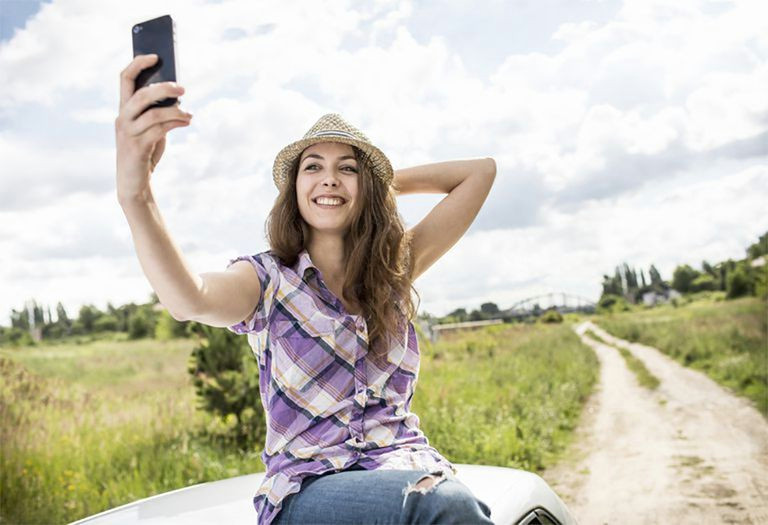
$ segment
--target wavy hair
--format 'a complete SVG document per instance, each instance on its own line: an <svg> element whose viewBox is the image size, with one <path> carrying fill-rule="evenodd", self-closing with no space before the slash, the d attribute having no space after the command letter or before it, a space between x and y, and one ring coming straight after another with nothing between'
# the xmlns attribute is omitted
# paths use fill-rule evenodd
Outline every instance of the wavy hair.
<svg viewBox="0 0 768 525"><path fill-rule="evenodd" d="M405 229L404 222L397 209L394 190L372 174L370 161L365 153L352 145L358 165L359 189L357 202L353 211L353 221L344 239L344 255L345 265L342 292L344 300L359 303L368 327L369 349L377 359L387 355L393 337L405 330L405 324L415 318L417 309L410 292L414 292L420 303L420 297L413 285L410 252L410 237ZM267 219L266 234L272 251L288 266L294 265L301 250L308 247L309 227L300 214L296 193L296 181L301 155L292 164L288 179L282 188Z"/></svg>

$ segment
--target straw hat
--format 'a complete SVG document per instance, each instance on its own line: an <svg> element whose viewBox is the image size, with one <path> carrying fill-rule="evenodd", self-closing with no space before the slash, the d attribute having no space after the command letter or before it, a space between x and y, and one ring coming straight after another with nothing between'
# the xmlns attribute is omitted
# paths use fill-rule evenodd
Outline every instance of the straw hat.
<svg viewBox="0 0 768 525"><path fill-rule="evenodd" d="M302 139L292 143L282 149L275 158L273 169L273 179L279 190L291 176L290 171L293 163L308 146L321 142L337 142L355 146L361 150L367 155L375 175L387 185L391 184L393 177L393 170L390 162L384 153L371 143L367 136L359 130L345 121L339 114L329 113L321 117L309 130Z"/></svg>

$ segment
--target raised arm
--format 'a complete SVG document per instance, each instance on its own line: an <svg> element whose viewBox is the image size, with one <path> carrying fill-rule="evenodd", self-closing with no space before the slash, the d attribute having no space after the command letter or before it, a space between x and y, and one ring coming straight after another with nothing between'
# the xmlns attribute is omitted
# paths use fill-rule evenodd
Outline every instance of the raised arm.
<svg viewBox="0 0 768 525"><path fill-rule="evenodd" d="M118 200L128 221L141 267L160 301L177 320L193 319L214 326L228 326L238 323L254 310L258 304L261 292L258 276L248 262L241 261L224 271L198 275L192 272L167 230L153 196L150 179L165 149L165 136L169 130L190 124L191 115L181 110L178 106L148 108L154 101L182 94L183 88L172 83L157 83L135 90L135 80L140 71L152 65L157 59L157 55L138 55L120 74L120 103L119 114L115 121L116 151L116 187Z"/></svg>
<svg viewBox="0 0 768 525"><path fill-rule="evenodd" d="M227 327L246 319L258 305L262 291L256 271L247 261L238 261L224 271L196 274L191 270L182 253L170 235L149 188L144 197L119 200L130 227L137 255L144 273L161 302L175 319L182 321L192 320L216 327Z"/></svg>
<svg viewBox="0 0 768 525"><path fill-rule="evenodd" d="M449 193L425 217L408 232L411 237L411 252L413 261L412 276L413 281L450 249L466 232L484 203L495 180L496 164L492 158L450 161L418 166L395 171L393 185L396 195L419 193Z"/></svg>

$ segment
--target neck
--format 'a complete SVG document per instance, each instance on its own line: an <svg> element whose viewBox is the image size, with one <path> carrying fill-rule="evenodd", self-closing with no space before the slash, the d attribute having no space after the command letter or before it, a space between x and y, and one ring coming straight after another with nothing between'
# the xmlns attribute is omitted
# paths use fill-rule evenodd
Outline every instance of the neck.
<svg viewBox="0 0 768 525"><path fill-rule="evenodd" d="M338 236L325 235L320 234L312 236L308 244L307 250L314 265L318 267L326 283L340 283L342 282L346 265L344 258L344 239Z"/></svg>

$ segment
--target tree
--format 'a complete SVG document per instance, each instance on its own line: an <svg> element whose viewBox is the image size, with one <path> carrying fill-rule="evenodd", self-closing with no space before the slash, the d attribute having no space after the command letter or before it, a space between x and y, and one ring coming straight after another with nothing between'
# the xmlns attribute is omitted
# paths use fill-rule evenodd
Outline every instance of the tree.
<svg viewBox="0 0 768 525"><path fill-rule="evenodd" d="M711 291L716 290L716 286L715 279L711 275L707 274L699 274L690 284L690 292Z"/></svg>
<svg viewBox="0 0 768 525"><path fill-rule="evenodd" d="M652 263L649 270L649 276L651 280L651 286L659 285L660 286L663 282L662 278L661 278L660 274L654 265Z"/></svg>
<svg viewBox="0 0 768 525"><path fill-rule="evenodd" d="M448 314L450 316L459 319L459 322L463 322L467 320L468 319L468 315L465 308L459 308Z"/></svg>
<svg viewBox="0 0 768 525"><path fill-rule="evenodd" d="M768 232L767 232L760 236L757 242L749 246L747 250L747 255L749 259L755 259L763 255L768 255Z"/></svg>
<svg viewBox="0 0 768 525"><path fill-rule="evenodd" d="M469 320L472 321L476 321L485 320L485 316L481 311L477 310L473 310L470 314L469 316Z"/></svg>
<svg viewBox="0 0 768 525"><path fill-rule="evenodd" d="M94 305L82 305L79 311L78 320L87 334L94 331L94 325L97 319L103 315Z"/></svg>
<svg viewBox="0 0 768 525"><path fill-rule="evenodd" d="M61 302L58 302L56 307L57 317L57 322L68 327L72 324L68 316L65 308Z"/></svg>
<svg viewBox="0 0 768 525"><path fill-rule="evenodd" d="M752 284L747 271L743 265L738 265L733 271L728 274L726 297L730 299L748 295L752 293L751 284Z"/></svg>
<svg viewBox="0 0 768 525"><path fill-rule="evenodd" d="M128 335L130 339L137 339L145 337L150 334L150 323L144 308L140 308L130 317L128 324Z"/></svg>
<svg viewBox="0 0 768 525"><path fill-rule="evenodd" d="M548 309L538 318L541 323L563 323L563 315L555 308L553 307Z"/></svg>
<svg viewBox="0 0 768 525"><path fill-rule="evenodd" d="M681 265L676 268L673 274L672 287L681 293L687 293L691 291L690 288L692 282L699 276L699 272L686 264L685 265Z"/></svg>
<svg viewBox="0 0 768 525"><path fill-rule="evenodd" d="M11 327L16 328L28 332L30 327L29 318L26 307L19 311L12 309L11 316Z"/></svg>
<svg viewBox="0 0 768 525"><path fill-rule="evenodd" d="M494 302L489 302L481 304L480 308L483 313L489 316L493 316L499 314L499 308Z"/></svg>
<svg viewBox="0 0 768 525"><path fill-rule="evenodd" d="M263 443L265 427L265 416L261 405L258 380L260 373L256 360L244 337L225 329L215 328L205 325L198 326L204 336L200 345L193 350L190 358L188 370L192 376L198 399L198 405L212 414L221 422L221 436L228 441L232 441L242 450L251 450Z"/></svg>
<svg viewBox="0 0 768 525"><path fill-rule="evenodd" d="M154 338L160 340L168 340L179 337L184 337L186 334L186 328L184 323L178 321L171 316L168 311L164 309L159 314L155 327Z"/></svg>

